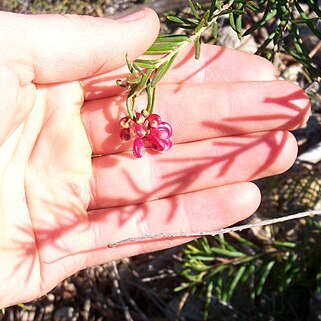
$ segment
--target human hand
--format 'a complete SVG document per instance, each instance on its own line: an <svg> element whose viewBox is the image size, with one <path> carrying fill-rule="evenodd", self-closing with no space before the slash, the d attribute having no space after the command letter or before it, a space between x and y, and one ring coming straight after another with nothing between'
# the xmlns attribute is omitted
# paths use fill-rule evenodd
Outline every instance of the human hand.
<svg viewBox="0 0 321 321"><path fill-rule="evenodd" d="M273 66L263 59L239 52L212 46L204 46L201 61L194 61L191 51L187 51L159 87L156 111L173 126L175 147L165 154L146 154L142 159L134 159L127 143L120 142L118 121L122 117L125 98L123 90L115 85L115 79L125 77L126 68L122 68L126 51L132 59L143 53L157 36L159 24L156 14L146 9L138 20L118 22L95 18L71 16L28 16L0 13L0 83L2 115L0 133L1 230L0 239L0 307L31 300L46 293L66 277L85 267L138 254L162 249L186 242L186 238L129 243L113 248L106 246L125 238L148 234L187 232L219 229L246 218L255 211L260 201L260 193L251 180L282 172L292 165L297 152L296 141L287 131L303 125L309 112L309 102L300 88L283 81L277 81ZM92 158L92 153L103 155Z"/></svg>

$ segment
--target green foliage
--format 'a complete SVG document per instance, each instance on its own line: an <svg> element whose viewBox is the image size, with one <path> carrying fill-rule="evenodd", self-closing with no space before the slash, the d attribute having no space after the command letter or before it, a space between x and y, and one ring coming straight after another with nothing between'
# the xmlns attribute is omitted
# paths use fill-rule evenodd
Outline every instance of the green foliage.
<svg viewBox="0 0 321 321"><path fill-rule="evenodd" d="M320 21L321 17L321 11L318 6L317 1L309 0L307 4L311 13L309 17L298 0L264 0L256 1L232 0L208 1L208 3L201 5L197 3L195 4L190 0L188 0L194 18L189 19L178 17L169 17L171 21L179 24L181 28L190 29L196 26L208 25L213 13L215 9L221 10L220 15L228 15L228 22L231 28L236 32L239 39L245 36L259 32L264 26L270 30L268 38L263 41L256 53L259 55L264 54L268 59L272 60L277 52L284 51L294 58L304 66L311 80L318 80L321 76L321 69L316 66L310 57L303 43L302 26L307 26L317 38L321 39L321 32L317 25ZM244 21L248 21L248 20L255 21L246 31ZM213 37L217 38L216 24L215 20L214 27ZM203 18L199 15L201 11Z"/></svg>
<svg viewBox="0 0 321 321"><path fill-rule="evenodd" d="M281 300L293 287L302 287L312 291L318 286L318 280L321 276L321 245L316 239L321 233L321 224L308 219L302 233L302 239L298 242L289 241L285 239L281 241L271 241L263 246L259 243L234 233L225 237L215 237L211 239L203 238L187 245L184 250L183 265L181 272L182 282L175 290L188 292L193 294L197 293L205 297L204 318L208 318L210 311L211 303L216 300L234 305L233 296L242 297L253 304L259 302L262 297L267 297Z"/></svg>
<svg viewBox="0 0 321 321"><path fill-rule="evenodd" d="M290 55L304 66L308 80L319 80L321 76L321 69L316 66L303 42L303 27L308 28L317 38L321 39L321 31L318 27L321 17L321 11L316 0L307 0L306 5L309 9L309 15L298 0L260 0L256 1L234 0L211 0L201 3L191 0L185 0L190 9L190 16L168 16L168 21L185 30L186 35L181 36L161 35L146 53L146 55L153 55L152 59L145 58L137 60L131 64L130 72L131 74L125 83L118 80L118 84L128 89L127 110L130 117L134 118L135 100L140 94L146 92L148 99L146 109L153 110L155 105L157 83L164 77L180 51L184 49L190 42L195 42L195 57L199 58L201 51L202 34L209 28L212 32L214 40L220 35L220 28L217 20L224 19L237 34L239 39L250 34L258 35L263 27L268 29L269 35L262 42L256 53L260 55L265 55L268 59L273 60L277 52L283 51ZM81 0L72 1L64 0L53 1L49 0L41 0L27 1L28 5L26 8L25 2L18 0L9 0L4 7L5 10L28 12L74 13L100 15L108 5L105 0L93 0L89 1Z"/></svg>
<svg viewBox="0 0 321 321"><path fill-rule="evenodd" d="M157 58L147 59L149 58L137 59L132 63L127 57L127 63L130 73L127 78L126 83L122 83L119 79L118 84L128 89L128 93L126 105L128 114L132 119L135 117L135 102L137 97L143 92L147 92L148 103L145 109L149 112L153 112L155 104L156 90L156 86L166 74L172 65L179 52L191 43L195 41L196 44L195 57L199 59L200 53L201 34L208 28L212 27L220 16L226 13L226 10L220 5L220 1L212 1L212 6L208 9L197 3L195 4L190 0L188 3L194 16L191 20L183 17L167 16L168 20L190 31L185 35L173 35L165 34L158 37L155 42L145 53L145 55L157 55Z"/></svg>
<svg viewBox="0 0 321 321"><path fill-rule="evenodd" d="M321 32L316 28L321 18L320 10L314 0L307 1L310 10L314 16L309 17L297 0L265 0L255 1L233 0L210 0L204 4L188 0L187 2L190 8L190 16L186 17L169 15L167 19L172 23L185 30L186 36L160 35L152 46L147 50L146 55L153 55L152 59L145 58L136 60L132 63L127 61L130 73L126 82L120 84L128 89L127 108L128 114L131 118L135 118L135 100L142 92L147 92L148 101L146 109L150 112L154 110L157 83L164 77L170 68L179 52L185 48L190 42L195 42L195 59L200 58L201 50L202 35L207 29L211 29L214 40L218 37L219 33L218 19L224 16L228 16L228 22L231 28L236 32L239 39L245 36L259 32L264 27L268 27L271 31L267 39L263 41L255 54L261 55L265 54L268 59L272 60L277 52L284 51L290 55L305 67L309 80L318 80L321 76L321 69L314 64L302 41L301 26L305 25L321 40ZM256 21L246 31L244 20Z"/></svg>

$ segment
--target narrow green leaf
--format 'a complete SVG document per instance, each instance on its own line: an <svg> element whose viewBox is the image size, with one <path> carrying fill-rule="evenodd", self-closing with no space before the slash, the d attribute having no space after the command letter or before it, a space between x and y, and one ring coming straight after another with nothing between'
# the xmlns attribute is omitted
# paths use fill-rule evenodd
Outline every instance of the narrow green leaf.
<svg viewBox="0 0 321 321"><path fill-rule="evenodd" d="M275 35L275 32L272 32L270 35L257 50L255 53L257 55L261 55L262 53L267 47L271 42L273 39Z"/></svg>
<svg viewBox="0 0 321 321"><path fill-rule="evenodd" d="M125 56L126 60L127 66L130 72L133 73L134 71L134 69L132 63L129 58L128 55L128 54L127 52Z"/></svg>
<svg viewBox="0 0 321 321"><path fill-rule="evenodd" d="M143 54L148 55L164 55L169 54L171 50L167 50L155 49L149 49Z"/></svg>
<svg viewBox="0 0 321 321"><path fill-rule="evenodd" d="M213 22L212 29L212 34L214 39L217 39L218 35L218 24L216 21L214 24Z"/></svg>
<svg viewBox="0 0 321 321"><path fill-rule="evenodd" d="M130 118L133 119L134 119L134 115L133 110L132 100L131 97L127 97L126 102L126 106L127 112Z"/></svg>
<svg viewBox="0 0 321 321"><path fill-rule="evenodd" d="M200 18L200 17L196 9L192 0L188 0L188 4L191 9L192 12L195 17L195 18L199 20Z"/></svg>
<svg viewBox="0 0 321 321"><path fill-rule="evenodd" d="M294 248L296 247L296 243L292 242L286 242L274 241L273 244L280 247Z"/></svg>
<svg viewBox="0 0 321 321"><path fill-rule="evenodd" d="M204 15L203 18L205 22L205 24L204 22L205 26L208 26L210 14L210 10L207 10Z"/></svg>
<svg viewBox="0 0 321 321"><path fill-rule="evenodd" d="M232 8L228 8L228 9L221 11L215 16L218 17L228 14L229 14L234 11L233 10Z"/></svg>
<svg viewBox="0 0 321 321"><path fill-rule="evenodd" d="M276 262L277 261L271 261L265 266L264 266L262 270L263 270L258 282L258 285L256 289L256 296L259 296L262 292L263 288L270 273L272 269Z"/></svg>
<svg viewBox="0 0 321 321"><path fill-rule="evenodd" d="M156 98L156 87L152 88L152 94L151 105L149 111L151 113L155 112L154 111Z"/></svg>
<svg viewBox="0 0 321 321"><path fill-rule="evenodd" d="M207 320L209 316L209 314L210 304L212 300L212 296L214 284L214 281L212 280L208 282L207 286L206 297L204 313L204 319Z"/></svg>
<svg viewBox="0 0 321 321"><path fill-rule="evenodd" d="M238 242L243 243L252 248L252 250L255 249L260 249L260 246L257 245L251 241L245 238L240 236L241 235L238 235L237 240Z"/></svg>
<svg viewBox="0 0 321 321"><path fill-rule="evenodd" d="M248 29L247 29L243 35L244 36L251 34L256 30L263 26L265 24L269 21L277 14L277 10L275 9L268 13L267 14L267 15L260 20L255 23Z"/></svg>
<svg viewBox="0 0 321 321"><path fill-rule="evenodd" d="M218 10L221 10L223 5L222 1L213 1L213 2L215 6Z"/></svg>
<svg viewBox="0 0 321 321"><path fill-rule="evenodd" d="M309 55L307 51L302 42L301 37L299 33L299 31L297 27L292 26L292 30L291 34L293 35L292 41L293 39L293 43L295 47L295 48L299 54L305 57L306 61L309 61L310 59Z"/></svg>
<svg viewBox="0 0 321 321"><path fill-rule="evenodd" d="M234 278L229 288L227 298L228 296L228 300L231 300L232 297L236 288L244 273L246 269L246 266L242 265L238 270L237 273Z"/></svg>
<svg viewBox="0 0 321 321"><path fill-rule="evenodd" d="M155 43L170 43L174 42L177 43L181 43L189 40L189 37L184 35L180 35L162 34L164 35L159 35L155 41Z"/></svg>
<svg viewBox="0 0 321 321"><path fill-rule="evenodd" d="M154 43L145 53L145 54L149 52L150 51L168 51L168 52L176 48L177 47L177 43L175 42L171 42L173 43Z"/></svg>
<svg viewBox="0 0 321 321"><path fill-rule="evenodd" d="M135 65L141 68L155 69L156 67L156 63L157 65L158 60L150 60L140 59L136 59L133 66L135 67Z"/></svg>
<svg viewBox="0 0 321 321"><path fill-rule="evenodd" d="M211 269L210 274L211 277L213 277L217 274L223 271L227 268L228 268L228 265L223 264L221 265L220 265L215 268Z"/></svg>
<svg viewBox="0 0 321 321"><path fill-rule="evenodd" d="M255 263L254 263L250 265L249 270L249 275L248 279L250 280L249 282L249 286L251 291L250 296L252 300L254 300L256 296L255 287L255 275L256 267Z"/></svg>
<svg viewBox="0 0 321 321"><path fill-rule="evenodd" d="M127 66L130 72L131 73L135 76L133 77L137 77L138 75L137 71L136 71L134 66L132 62L130 60L127 53L126 53L125 57Z"/></svg>
<svg viewBox="0 0 321 321"><path fill-rule="evenodd" d="M186 246L190 251L190 252L194 254L202 252L199 250L201 249L199 249L191 243L190 243ZM195 241L192 243L196 243L196 241Z"/></svg>
<svg viewBox="0 0 321 321"><path fill-rule="evenodd" d="M220 236L215 239L220 243L221 247L231 251L237 251L237 249L228 242L224 237L225 236Z"/></svg>
<svg viewBox="0 0 321 321"><path fill-rule="evenodd" d="M321 21L321 17L313 17L309 18L305 19L306 18L298 19L294 19L290 20L292 23L297 24L307 24L308 22L310 23L317 22Z"/></svg>
<svg viewBox="0 0 321 321"><path fill-rule="evenodd" d="M198 36L195 41L195 59L199 59L200 58L201 42L201 38L202 37Z"/></svg>
<svg viewBox="0 0 321 321"><path fill-rule="evenodd" d="M182 24L186 23L180 18L175 16L167 16L167 18L169 21L181 24Z"/></svg>
<svg viewBox="0 0 321 321"><path fill-rule="evenodd" d="M222 284L222 299L224 302L228 302L229 298L229 286L228 288L229 283L225 280L230 280L232 279L234 270L232 266L229 266L229 269L224 281L226 281Z"/></svg>
<svg viewBox="0 0 321 321"><path fill-rule="evenodd" d="M263 10L260 6L259 7L255 1L247 1L249 2L245 3L245 7L252 11L256 13L260 13L264 11Z"/></svg>
<svg viewBox="0 0 321 321"><path fill-rule="evenodd" d="M142 78L137 87L136 92L136 96L138 96L146 87L147 81L149 81L151 75L154 70L152 69L148 69L142 76Z"/></svg>
<svg viewBox="0 0 321 321"><path fill-rule="evenodd" d="M243 253L238 251L232 251L224 249L218 248L214 248L213 246L212 251L212 252L219 255L223 255L229 257L244 257L247 256Z"/></svg>
<svg viewBox="0 0 321 321"><path fill-rule="evenodd" d="M190 287L191 287L191 283L183 282L185 283L182 283L178 286L174 288L174 292L178 292L186 289Z"/></svg>
<svg viewBox="0 0 321 321"><path fill-rule="evenodd" d="M301 63L307 71L312 79L317 80L321 77L321 69L316 67L310 59L310 62L306 60L306 59L296 52L288 47L284 45L283 46L283 47L289 55L290 55Z"/></svg>
<svg viewBox="0 0 321 321"><path fill-rule="evenodd" d="M204 26L205 22L205 21L203 18L199 23L195 29L195 33L198 33L203 26Z"/></svg>
<svg viewBox="0 0 321 321"><path fill-rule="evenodd" d="M233 12L230 12L229 15L229 23L231 27L235 32L236 30L236 28L234 16Z"/></svg>
<svg viewBox="0 0 321 321"><path fill-rule="evenodd" d="M301 16L302 20L304 20L306 24L313 33L320 39L321 39L321 32L315 27L313 23L309 21L309 18L302 8L299 4L300 3L295 3L296 7L299 12L300 16ZM321 17L319 17L317 18L321 19Z"/></svg>
<svg viewBox="0 0 321 321"><path fill-rule="evenodd" d="M151 82L147 82L146 88L147 98L147 105L146 109L150 114L151 112L151 111L153 103L153 91L151 86Z"/></svg>
<svg viewBox="0 0 321 321"><path fill-rule="evenodd" d="M209 254L209 256L199 255L193 256L193 259L197 260L206 261L206 262L210 261L214 261L215 260L215 256L214 258L213 256Z"/></svg>
<svg viewBox="0 0 321 321"><path fill-rule="evenodd" d="M201 272L203 272L209 270L211 267L199 261L197 262L199 263L194 263L191 267L194 271Z"/></svg>
<svg viewBox="0 0 321 321"><path fill-rule="evenodd" d="M206 11L206 9L203 4L202 4L198 2L196 2L196 6L197 6L199 10Z"/></svg>
<svg viewBox="0 0 321 321"><path fill-rule="evenodd" d="M153 87L155 87L158 82L163 78L172 65L174 61L178 54L178 52L177 51L169 60L169 61L160 66L156 71L156 72L152 80L151 85Z"/></svg>
<svg viewBox="0 0 321 321"><path fill-rule="evenodd" d="M207 238L205 237L203 237L202 240L202 246L204 249L206 253L206 254L211 255L211 247L209 243Z"/></svg>
<svg viewBox="0 0 321 321"><path fill-rule="evenodd" d="M240 40L242 39L243 27L243 19L242 15L238 15L236 19L236 25L237 35Z"/></svg>
<svg viewBox="0 0 321 321"><path fill-rule="evenodd" d="M177 23L181 25L192 26L196 26L198 25L198 21L197 20L195 21L193 20L180 17L172 16L167 16L167 19L172 22Z"/></svg>

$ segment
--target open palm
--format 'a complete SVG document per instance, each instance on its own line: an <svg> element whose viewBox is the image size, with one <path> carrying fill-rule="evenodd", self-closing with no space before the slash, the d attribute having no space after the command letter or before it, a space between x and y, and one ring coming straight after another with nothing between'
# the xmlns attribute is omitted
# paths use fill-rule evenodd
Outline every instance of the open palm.
<svg viewBox="0 0 321 321"><path fill-rule="evenodd" d="M18 16L2 13L0 34L6 34L9 22L14 21L17 29L12 33L16 47L12 50L10 39L4 37L1 47L5 62L1 67L1 112L0 149L1 201L0 220L1 224L0 245L0 307L33 299L45 293L66 277L85 267L141 253L162 249L187 241L182 239L129 243L110 249L106 245L129 237L182 231L215 230L232 224L252 214L257 209L260 199L258 188L248 181L284 171L293 163L296 155L296 142L287 131L303 124L309 111L309 103L301 90L293 85L276 80L274 68L263 59L221 48L204 46L202 60L196 63L188 49L159 88L158 111L174 128L174 149L168 153L147 155L139 160L132 157L130 143L120 144L118 121L123 114L124 93L115 84L115 80L125 76L126 70L121 67L126 51L133 58L143 53L157 35L158 21L154 13L148 10L140 14L140 20L117 22L100 19L54 16Z"/></svg>

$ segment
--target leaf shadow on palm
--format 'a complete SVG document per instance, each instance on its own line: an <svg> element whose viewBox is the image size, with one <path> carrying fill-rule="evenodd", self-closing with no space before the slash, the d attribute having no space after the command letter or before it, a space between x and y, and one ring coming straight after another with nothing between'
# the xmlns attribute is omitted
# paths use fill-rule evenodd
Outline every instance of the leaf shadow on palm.
<svg viewBox="0 0 321 321"><path fill-rule="evenodd" d="M136 221L138 225L144 223L153 212L151 204L152 200L165 198L171 195L167 200L168 206L162 217L163 222L159 226L167 226L180 211L178 195L192 191L195 182L204 181L204 175L209 177L209 186L202 186L206 189L215 185L236 183L237 179L224 182L224 178L229 172L236 173L239 159L246 153L251 153L259 144L264 144L269 151L265 157L260 159L261 163L259 167L253 169L243 180L250 181L261 177L280 155L286 143L286 134L277 140L268 132L258 139L235 143L234 136L230 136L238 130L241 135L243 126L239 127L241 122L272 121L279 118L283 120L283 125L276 129L285 130L295 128L302 124L309 109L309 104L304 108L297 106L295 100L303 94L299 91L283 97L264 98L268 102L274 102L295 112L291 117L287 113L269 116L254 117L250 115L243 117L227 118L221 123L211 121L201 123L204 128L212 128L221 132L221 136L229 138L224 141L213 144L213 151L217 148L229 147L230 151L222 154L218 153L204 157L199 157L191 152L188 158L183 158L178 155L174 157L169 156L160 161L161 166L175 169L162 175L162 183L149 190L140 185L139 180L133 178L133 172L123 169L123 180L136 194L135 200L130 199L127 195L114 195L112 199L106 201L110 208L106 205L100 209L96 209L97 215L91 215L91 221L98 225L109 220L109 212L104 210L112 209L113 213L117 212L119 230L139 213L139 217ZM56 253L54 258L46 260L49 262L58 262L63 259L77 255L86 254L101 250L106 251L107 244L103 244L99 247L84 246L79 250L75 250L76 244L67 244L68 236L88 228L88 217L84 216L81 220L78 215L71 215L62 221L60 213L72 208L74 212L78 210L71 200L70 203L54 204L47 203L49 207L55 211L56 221L51 226L45 225L35 231L39 240L38 249L34 248L34 243L21 242L18 238L15 240L16 248L22 253L12 271L13 278L18 269L25 269L28 277L37 263L39 252L42 246L49 246L55 249ZM106 130L113 135L119 120L111 113L109 109L105 108L105 117L110 119L109 126ZM18 223L17 228L22 232L30 236L31 231ZM155 243L155 240L144 241L144 248L148 251L148 243ZM136 245L129 242L118 247L125 247ZM137 170L135 176L141 169L137 161ZM110 169L117 166L117 162L113 162ZM187 163L183 168L179 165L183 162ZM110 144L107 137L105 144ZM139 233L146 233L143 228ZM130 157L125 154L119 157ZM216 168L211 173L210 168ZM226 222L231 225L236 222ZM253 157L260 157L260 155L253 155ZM82 264L86 267L85 260Z"/></svg>

